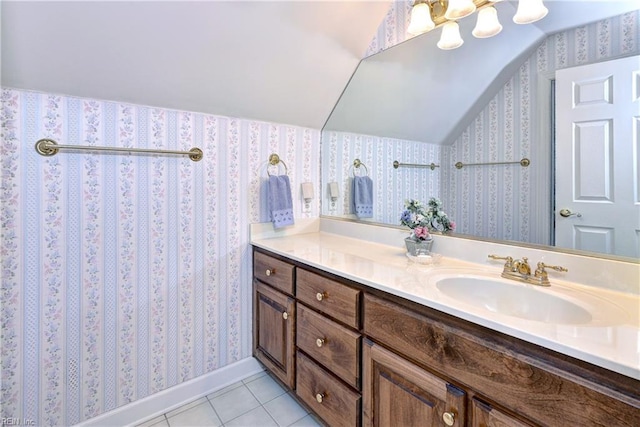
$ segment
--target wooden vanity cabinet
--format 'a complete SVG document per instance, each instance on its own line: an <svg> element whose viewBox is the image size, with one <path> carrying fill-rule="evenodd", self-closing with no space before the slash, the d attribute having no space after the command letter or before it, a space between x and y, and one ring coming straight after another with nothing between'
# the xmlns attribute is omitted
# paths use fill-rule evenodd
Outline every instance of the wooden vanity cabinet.
<svg viewBox="0 0 640 427"><path fill-rule="evenodd" d="M471 415L465 425L490 426L510 426L533 425L560 426L640 426L640 389L637 380L573 359L563 355L417 304L386 295L372 295L366 292L364 300L364 334L373 341L393 350L398 359L409 361L474 396L471 406ZM364 393L367 397L370 383L367 379ZM375 394L374 399L383 397Z"/></svg>
<svg viewBox="0 0 640 427"><path fill-rule="evenodd" d="M362 341L361 332L362 291L324 275L313 272L303 266L288 262L283 258L255 248L254 253L254 314L253 318L254 340L254 356L270 371L288 387L296 392L297 398L312 410L330 426L361 426L362 411L361 398L361 358Z"/></svg>
<svg viewBox="0 0 640 427"><path fill-rule="evenodd" d="M296 312L295 301L293 297L294 283L294 266L259 252L254 252L254 297L253 330L254 356L261 362L278 378L286 385L293 389L295 385L295 326Z"/></svg>
<svg viewBox="0 0 640 427"><path fill-rule="evenodd" d="M256 249L254 253L254 355L329 426L427 427L431 426L508 427L556 426L563 427L619 426L640 427L640 381L590 364L387 293L352 282L276 255L272 256L266 250Z"/></svg>

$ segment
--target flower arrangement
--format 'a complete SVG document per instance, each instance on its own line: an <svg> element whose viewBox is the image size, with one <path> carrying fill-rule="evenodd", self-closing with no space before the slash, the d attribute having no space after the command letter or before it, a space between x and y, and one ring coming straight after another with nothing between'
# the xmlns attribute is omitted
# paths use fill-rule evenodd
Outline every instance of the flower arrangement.
<svg viewBox="0 0 640 427"><path fill-rule="evenodd" d="M426 205L414 199L409 199L405 201L405 209L401 215L400 220L401 224L408 227L412 230L411 236L412 240L421 241L432 239L430 233L436 231L444 233L451 231L455 229L455 223L449 219L447 215L442 209L442 203L439 199L431 197Z"/></svg>

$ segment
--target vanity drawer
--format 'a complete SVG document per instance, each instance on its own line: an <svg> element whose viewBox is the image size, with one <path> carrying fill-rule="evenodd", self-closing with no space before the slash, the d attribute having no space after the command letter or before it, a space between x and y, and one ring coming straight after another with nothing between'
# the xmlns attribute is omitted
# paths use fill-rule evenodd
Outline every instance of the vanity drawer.
<svg viewBox="0 0 640 427"><path fill-rule="evenodd" d="M361 294L359 290L355 289L335 281L299 268L296 282L298 299L309 306L321 311L355 329L359 329L359 318Z"/></svg>
<svg viewBox="0 0 640 427"><path fill-rule="evenodd" d="M346 382L356 388L360 387L360 370L361 336L357 333L350 330L302 305L304 304L297 303L297 346Z"/></svg>
<svg viewBox="0 0 640 427"><path fill-rule="evenodd" d="M330 426L346 426L351 427L360 425L361 411L361 396L332 377L330 373L326 371L298 350L297 355L297 371L296 394L303 401Z"/></svg>
<svg viewBox="0 0 640 427"><path fill-rule="evenodd" d="M294 266L265 254L255 251L254 254L254 277L290 295L294 295Z"/></svg>

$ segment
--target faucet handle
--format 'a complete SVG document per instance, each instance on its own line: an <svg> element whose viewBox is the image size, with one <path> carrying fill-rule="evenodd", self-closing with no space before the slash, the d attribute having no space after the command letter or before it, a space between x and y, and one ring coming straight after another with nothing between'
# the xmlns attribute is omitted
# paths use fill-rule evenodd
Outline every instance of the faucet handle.
<svg viewBox="0 0 640 427"><path fill-rule="evenodd" d="M509 256L504 257L493 254L489 254L488 257L489 258L497 260L504 260L506 261L504 267L505 270L509 270L512 269L513 265L513 257Z"/></svg>
<svg viewBox="0 0 640 427"><path fill-rule="evenodd" d="M498 260L502 260L513 261L513 259L511 256L507 256L505 257L493 254L489 254L488 257L489 258Z"/></svg>
<svg viewBox="0 0 640 427"><path fill-rule="evenodd" d="M538 262L537 264L537 268L536 272L541 271L541 272L545 272L546 267L547 268L560 272L568 272L568 269L561 266L556 266L548 265L543 262Z"/></svg>
<svg viewBox="0 0 640 427"><path fill-rule="evenodd" d="M559 272L566 272L569 270L561 266L556 266L548 265L542 262L538 262L537 267L533 276L538 279L540 284L548 286L549 284L548 274L546 268L552 269Z"/></svg>

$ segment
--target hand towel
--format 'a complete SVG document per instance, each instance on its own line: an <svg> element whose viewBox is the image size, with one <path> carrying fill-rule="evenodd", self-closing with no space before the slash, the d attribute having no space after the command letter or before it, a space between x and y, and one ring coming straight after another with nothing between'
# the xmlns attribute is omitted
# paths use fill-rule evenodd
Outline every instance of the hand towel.
<svg viewBox="0 0 640 427"><path fill-rule="evenodd" d="M369 218L373 217L373 181L367 176L354 176L352 183L352 210L358 218Z"/></svg>
<svg viewBox="0 0 640 427"><path fill-rule="evenodd" d="M292 196L289 179L287 175L269 175L268 192L268 208L275 229L294 224Z"/></svg>

